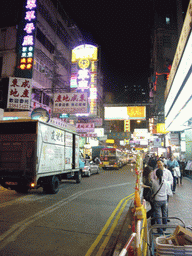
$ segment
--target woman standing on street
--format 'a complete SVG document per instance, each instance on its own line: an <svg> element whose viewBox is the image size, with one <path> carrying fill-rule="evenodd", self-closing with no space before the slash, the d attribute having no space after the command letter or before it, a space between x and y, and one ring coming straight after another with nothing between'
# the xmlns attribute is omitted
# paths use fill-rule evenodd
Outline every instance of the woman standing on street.
<svg viewBox="0 0 192 256"><path fill-rule="evenodd" d="M157 180L152 179L152 189L154 197L154 201L153 203L154 209L154 213L155 219L157 224L161 224L161 217L162 219L163 224L167 224L167 216L168 210L167 197L169 193L170 195L170 184L164 179L163 178L163 172L161 169L157 169L156 172ZM162 234L164 229L160 228L158 228L158 233Z"/></svg>
<svg viewBox="0 0 192 256"><path fill-rule="evenodd" d="M149 166L145 166L143 170L143 183L142 187L144 188L143 191L143 197L150 205L151 209L148 211L147 212L147 219L151 217L152 218L151 221L151 225L155 224L155 222L153 218L154 217L153 215L154 211L153 202L150 201L150 194L151 194L150 192L152 188L152 179L151 181L152 168Z"/></svg>

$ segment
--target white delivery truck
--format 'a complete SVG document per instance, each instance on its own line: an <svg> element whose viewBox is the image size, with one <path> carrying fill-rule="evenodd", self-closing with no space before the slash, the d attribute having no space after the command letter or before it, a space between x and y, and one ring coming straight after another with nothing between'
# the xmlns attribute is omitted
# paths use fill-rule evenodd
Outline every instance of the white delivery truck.
<svg viewBox="0 0 192 256"><path fill-rule="evenodd" d="M5 188L9 187L19 192L26 192L31 188L43 187L44 192L54 194L58 192L59 186L59 182L63 179L71 179L76 180L76 183L80 183L81 179L81 175L79 153L79 135L73 131L51 124L42 122L37 120L33 120L28 120L0 121L0 184Z"/></svg>

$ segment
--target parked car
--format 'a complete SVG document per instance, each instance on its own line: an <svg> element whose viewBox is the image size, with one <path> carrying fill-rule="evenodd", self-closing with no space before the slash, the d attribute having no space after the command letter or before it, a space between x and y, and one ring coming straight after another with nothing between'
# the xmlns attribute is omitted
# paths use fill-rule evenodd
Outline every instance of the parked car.
<svg viewBox="0 0 192 256"><path fill-rule="evenodd" d="M97 173L98 175L99 171L99 164L97 164L91 160L91 161L87 159L85 159L85 163L84 168L82 171L82 176L86 176L90 177L92 175L90 174Z"/></svg>

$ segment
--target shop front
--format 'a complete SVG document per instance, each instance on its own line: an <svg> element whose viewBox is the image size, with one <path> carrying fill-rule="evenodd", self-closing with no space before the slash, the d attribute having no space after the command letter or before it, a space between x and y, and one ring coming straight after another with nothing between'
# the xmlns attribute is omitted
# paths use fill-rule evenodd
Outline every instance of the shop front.
<svg viewBox="0 0 192 256"><path fill-rule="evenodd" d="M170 136L174 136L179 138L179 146L180 150L177 152L177 144L175 147L171 146L171 151L175 150L178 155L179 159L185 158L187 162L192 160L192 95L192 61L192 44L191 21L190 8L192 1L190 1L189 7L186 16L177 48L165 92L165 125L166 129L170 132ZM192 174L192 169L190 170Z"/></svg>

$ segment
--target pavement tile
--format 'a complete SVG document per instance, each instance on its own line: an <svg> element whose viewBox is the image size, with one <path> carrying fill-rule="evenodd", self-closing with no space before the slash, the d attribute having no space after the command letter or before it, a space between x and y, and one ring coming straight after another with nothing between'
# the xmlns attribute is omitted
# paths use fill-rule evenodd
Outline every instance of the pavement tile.
<svg viewBox="0 0 192 256"><path fill-rule="evenodd" d="M192 180L186 177L184 177L183 180L183 185L179 186L177 184L176 193L172 196L174 197L170 197L169 202L168 208L169 210L169 217L176 217L182 219L185 223L186 226L192 225Z"/></svg>

